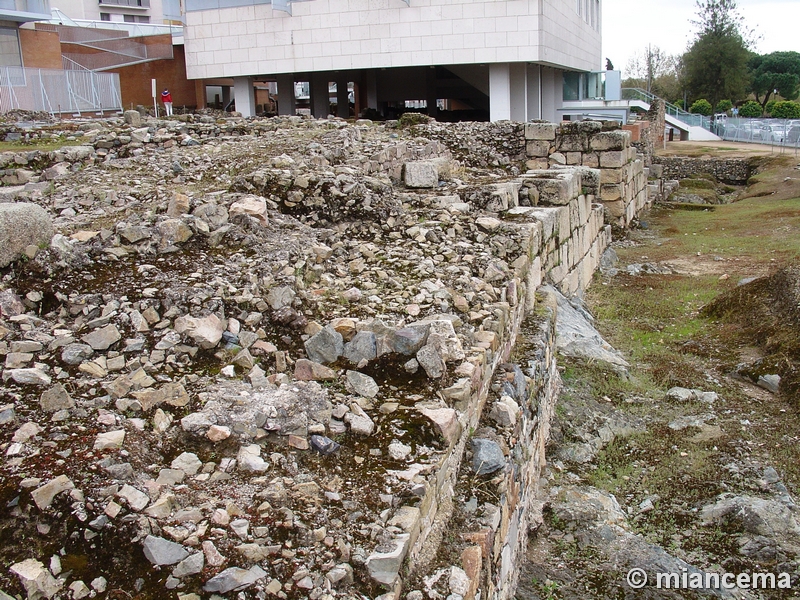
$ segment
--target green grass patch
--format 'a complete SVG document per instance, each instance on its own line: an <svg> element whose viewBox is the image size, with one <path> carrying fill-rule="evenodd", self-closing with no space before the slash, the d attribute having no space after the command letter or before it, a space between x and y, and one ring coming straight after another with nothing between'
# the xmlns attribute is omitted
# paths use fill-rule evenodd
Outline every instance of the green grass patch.
<svg viewBox="0 0 800 600"><path fill-rule="evenodd" d="M663 242L662 253L679 254L713 253L723 258L750 257L759 260L772 258L786 262L795 261L800 255L800 198L781 200L771 200L764 198L749 198L732 204L717 206L715 211L673 211L667 216L659 233L670 238Z"/></svg>
<svg viewBox="0 0 800 600"><path fill-rule="evenodd" d="M82 145L88 140L84 139L70 139L60 138L58 139L36 139L29 142L17 141L10 142L4 141L0 142L0 152L21 152L37 150L41 152L48 152L57 150L65 146L71 146Z"/></svg>

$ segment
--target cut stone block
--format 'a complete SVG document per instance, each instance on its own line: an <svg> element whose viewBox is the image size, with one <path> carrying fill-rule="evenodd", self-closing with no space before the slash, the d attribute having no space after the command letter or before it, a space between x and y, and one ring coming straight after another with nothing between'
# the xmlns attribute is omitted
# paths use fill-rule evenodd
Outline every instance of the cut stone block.
<svg viewBox="0 0 800 600"><path fill-rule="evenodd" d="M439 176L438 169L435 163L426 161L405 162L403 170L404 182L407 187L416 188L434 188L438 186Z"/></svg>

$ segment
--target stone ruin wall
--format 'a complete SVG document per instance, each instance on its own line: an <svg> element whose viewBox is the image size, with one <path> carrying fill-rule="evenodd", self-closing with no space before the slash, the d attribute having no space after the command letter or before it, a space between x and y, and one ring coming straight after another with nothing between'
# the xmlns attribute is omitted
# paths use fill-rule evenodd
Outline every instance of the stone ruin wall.
<svg viewBox="0 0 800 600"><path fill-rule="evenodd" d="M483 276L502 291L500 301L485 306L491 315L464 345L463 359L455 369L456 382L439 392L449 408L437 408L431 416L449 445L437 464L423 474L426 484L420 501L397 509L389 522L399 533L369 557L366 566L373 578L392 590L380 597L386 600L400 597L405 579L425 572L451 516L456 489L470 495L460 475L465 472L464 455L476 429L491 427L507 444L510 459L497 488L503 491L494 517L477 530L458 532L471 543L462 553L460 566L470 578L463 597L472 599L480 589L484 598L503 599L514 597L519 565L526 548L528 527L537 517L539 480L545 461L544 450L560 383L555 359L555 299L538 291L543 282L551 283L566 295L578 294L588 286L611 237L611 225L627 227L648 204L647 174L626 131L606 130L598 123L561 124L529 123L522 128L529 172L481 187L471 200L477 225L491 235L501 230L520 242L517 254L502 256L505 267ZM344 164L367 173L385 173L418 187L435 188L443 170L450 168L452 153L442 141L396 142L368 156L347 156ZM127 140L98 133L94 149L84 146L48 156L55 179L109 144L119 152L136 154L146 143L185 143L198 135L217 136L210 123L182 136L156 140L148 130L134 129ZM24 184L28 163L38 165L40 157L17 154L3 161L5 183ZM520 331L525 331L525 353L520 357L513 356ZM511 359L523 361L522 369L500 372ZM443 206L459 204L458 199L440 197ZM338 132L344 142L357 132ZM281 193L291 197L296 180ZM414 177L430 178L422 187Z"/></svg>
<svg viewBox="0 0 800 600"><path fill-rule="evenodd" d="M529 157L527 167L535 169L544 169L561 166L582 166L600 170L599 193L596 199L604 206L606 223L623 228L627 227L649 203L647 188L647 172L642 158L638 156L636 148L632 146L630 132L618 129L606 130L600 122L585 121L583 122L554 124L550 123L531 123L526 125L525 132L527 143L526 150Z"/></svg>
<svg viewBox="0 0 800 600"><path fill-rule="evenodd" d="M733 185L741 185L745 184L753 172L753 168L748 159L715 159L680 157L655 157L654 164L659 166L665 179L676 180L693 177L699 174L712 174L718 181Z"/></svg>
<svg viewBox="0 0 800 600"><path fill-rule="evenodd" d="M539 516L537 499L538 483L545 461L544 450L560 383L556 365L555 338L555 300L544 295L537 301L535 297L543 281L550 282L568 296L587 288L611 237L611 227L603 223L604 205L594 202L603 171L583 167L563 167L558 169L531 171L512 181L485 187L485 210L500 217L505 226L514 229L525 243L518 256L505 258L514 271L502 285L505 300L489 308L494 313L456 371L459 379L441 394L454 408L441 410L451 413L445 420L452 435L447 452L427 479L432 483L419 505L402 507L394 522L403 529L391 551L373 554L369 561L375 573L395 572L389 565L396 564L399 557L407 557L409 574L425 572L425 557L430 554L429 545L447 528L450 510L472 431L492 423L487 414L496 416L508 394L492 392L492 383L503 384L498 368L509 361L523 328L527 346L536 349L525 355L526 384L521 372L512 379L512 386L518 384L525 390L514 394L515 415L501 428L494 428L508 446L513 467L504 471L501 488L505 490L493 522L478 530L459 532L472 543L463 553L461 566L470 578L470 589L464 598L474 598L474 592L483 585L490 598L513 598L518 576L517 566L526 549L528 525ZM401 576L394 580L394 598L399 598L403 585ZM417 165L406 164L406 173L414 172Z"/></svg>
<svg viewBox="0 0 800 600"><path fill-rule="evenodd" d="M444 396L457 401L459 432L431 478L437 484L429 490L419 507L405 507L402 520L407 539L386 556L409 555L408 572L416 573L425 566L417 561L426 555L426 542L447 526L448 509L458 483L456 478L473 430L488 419L484 408L488 403L495 418L500 404L508 397L491 392L490 384L500 365L508 362L521 329L525 327L527 343L537 349L527 364L528 386L513 399L522 409L501 433L506 441L513 467L505 470L500 489L505 490L493 522L475 531L460 532L463 538L475 543L463 551L460 565L471 579L465 598L474 598L477 590L484 589L489 599L513 599L519 574L518 565L526 551L528 527L541 517L537 491L545 459L544 450L560 384L555 357L555 300L544 295L536 305L535 296L542 282L550 282L568 297L587 288L611 237L611 224L626 228L649 203L646 170L631 143L628 131L604 131L598 123L573 124L529 123L524 128L529 171L517 178L484 187L484 209L526 232L527 249L512 262L515 276L505 284L506 302L496 306L492 328L483 335L476 353L466 359L469 364L460 374L469 375L443 391ZM401 579L395 581L395 598L400 597Z"/></svg>

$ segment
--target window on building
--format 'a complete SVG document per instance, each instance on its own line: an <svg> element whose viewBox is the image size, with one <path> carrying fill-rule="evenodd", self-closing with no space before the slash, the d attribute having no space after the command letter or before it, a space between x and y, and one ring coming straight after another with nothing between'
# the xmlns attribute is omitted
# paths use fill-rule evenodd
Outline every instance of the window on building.
<svg viewBox="0 0 800 600"><path fill-rule="evenodd" d="M9 27L0 27L0 66L11 66L22 67L22 62L17 28Z"/></svg>
<svg viewBox="0 0 800 600"><path fill-rule="evenodd" d="M596 16L594 22L594 27L596 31L600 31L600 0L594 0L594 13Z"/></svg>
<svg viewBox="0 0 800 600"><path fill-rule="evenodd" d="M100 20L103 21L111 21L111 17L110 13L102 13L101 11L100 16Z"/></svg>
<svg viewBox="0 0 800 600"><path fill-rule="evenodd" d="M129 15L125 14L127 15L123 15L124 22L131 23L150 23L150 17L141 15Z"/></svg>
<svg viewBox="0 0 800 600"><path fill-rule="evenodd" d="M580 100L581 82L581 74L577 72L564 72L563 77L563 100L568 101Z"/></svg>
<svg viewBox="0 0 800 600"><path fill-rule="evenodd" d="M148 8L150 7L150 0L98 0L99 5L103 5L126 6Z"/></svg>

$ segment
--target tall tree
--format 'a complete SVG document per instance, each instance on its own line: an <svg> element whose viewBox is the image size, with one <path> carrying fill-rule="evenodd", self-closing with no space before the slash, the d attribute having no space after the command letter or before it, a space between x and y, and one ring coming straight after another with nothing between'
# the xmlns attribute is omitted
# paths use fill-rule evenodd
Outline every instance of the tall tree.
<svg viewBox="0 0 800 600"><path fill-rule="evenodd" d="M752 54L748 66L750 74L750 90L764 109L775 91L783 98L787 100L793 100L800 96L800 53L792 51L781 51L763 55Z"/></svg>
<svg viewBox="0 0 800 600"><path fill-rule="evenodd" d="M727 98L735 101L744 97L748 82L747 63L750 55L748 48L752 43L752 33L745 29L743 20L737 9L736 0L697 0L697 20L692 22L698 29L696 38L683 58L685 67L687 87L692 98L707 98L714 106L719 100Z"/></svg>
<svg viewBox="0 0 800 600"><path fill-rule="evenodd" d="M628 62L626 66L626 73L629 78L641 81L643 87L649 92L653 92L653 84L656 79L673 71L674 61L673 57L669 55L657 46L649 44L641 53L637 52Z"/></svg>

